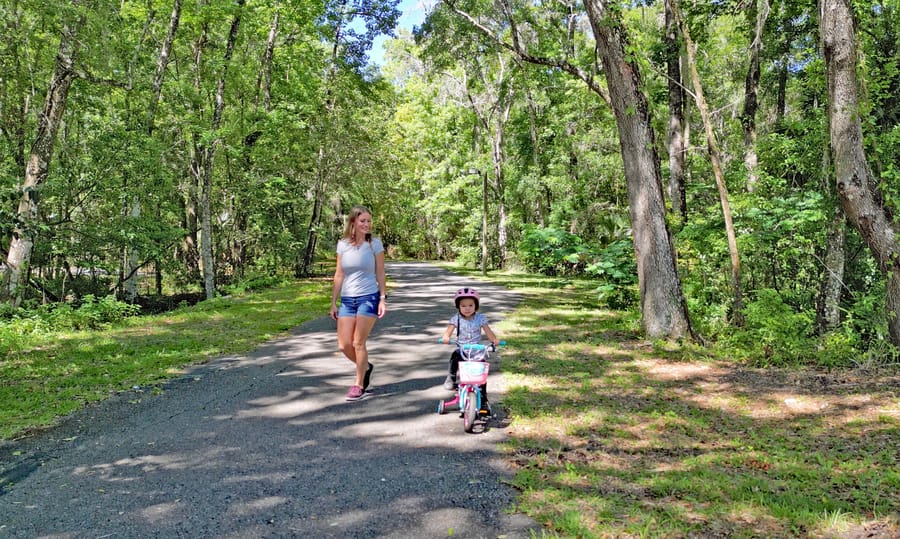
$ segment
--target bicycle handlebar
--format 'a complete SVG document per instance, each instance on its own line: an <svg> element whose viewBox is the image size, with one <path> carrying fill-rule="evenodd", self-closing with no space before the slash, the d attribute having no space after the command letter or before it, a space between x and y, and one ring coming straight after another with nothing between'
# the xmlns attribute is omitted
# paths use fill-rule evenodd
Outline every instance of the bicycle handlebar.
<svg viewBox="0 0 900 539"><path fill-rule="evenodd" d="M459 345L460 344L456 341L455 342L452 338L445 343L447 344L455 344ZM504 340L500 340L498 345L502 347L506 345L506 341ZM437 342L441 344L445 344L444 343L443 337L439 337L441 338L438 338ZM496 346L492 343L490 343L490 346L493 352L496 350Z"/></svg>

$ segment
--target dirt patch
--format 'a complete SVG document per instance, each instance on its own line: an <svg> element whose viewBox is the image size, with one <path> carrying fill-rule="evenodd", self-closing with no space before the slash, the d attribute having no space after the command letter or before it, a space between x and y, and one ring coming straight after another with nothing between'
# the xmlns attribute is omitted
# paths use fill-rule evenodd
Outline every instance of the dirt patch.
<svg viewBox="0 0 900 539"><path fill-rule="evenodd" d="M883 416L900 417L900 373L847 372L831 372L816 370L754 369L730 365L693 362L682 363L650 358L635 361L636 365L655 380L689 384L680 390L681 396L702 407L756 418L787 419L803 415L828 415L831 421L875 420Z"/></svg>

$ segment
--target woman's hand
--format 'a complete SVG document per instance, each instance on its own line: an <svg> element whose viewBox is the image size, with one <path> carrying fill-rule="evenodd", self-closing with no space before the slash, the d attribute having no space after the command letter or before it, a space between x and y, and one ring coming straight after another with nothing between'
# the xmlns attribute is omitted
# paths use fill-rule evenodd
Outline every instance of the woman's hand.
<svg viewBox="0 0 900 539"><path fill-rule="evenodd" d="M331 318L336 321L337 321L338 315L338 308L336 304L332 302L329 313Z"/></svg>

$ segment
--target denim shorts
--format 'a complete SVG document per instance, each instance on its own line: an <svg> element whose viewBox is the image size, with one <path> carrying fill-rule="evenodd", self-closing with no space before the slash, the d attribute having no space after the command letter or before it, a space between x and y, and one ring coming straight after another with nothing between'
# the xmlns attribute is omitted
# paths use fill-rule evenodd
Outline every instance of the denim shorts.
<svg viewBox="0 0 900 539"><path fill-rule="evenodd" d="M375 293L362 296L350 297L341 296L341 302L338 314L339 317L353 317L358 316L377 317L379 302L380 304L380 291Z"/></svg>

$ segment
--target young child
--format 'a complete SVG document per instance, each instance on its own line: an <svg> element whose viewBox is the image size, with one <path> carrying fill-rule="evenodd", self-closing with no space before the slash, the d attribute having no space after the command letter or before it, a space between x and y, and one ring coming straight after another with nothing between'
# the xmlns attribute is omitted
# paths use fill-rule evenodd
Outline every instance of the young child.
<svg viewBox="0 0 900 539"><path fill-rule="evenodd" d="M473 288L466 287L458 290L453 298L458 312L451 317L447 328L439 342L450 344L454 332L457 344L476 344L480 342L482 333L497 347L500 342L490 327L487 317L478 311L479 307L479 293ZM451 355L449 366L449 373L444 383L444 388L454 392L457 388L457 374L462 356L457 348ZM482 394L482 410L488 410L487 388L485 383L481 386Z"/></svg>

